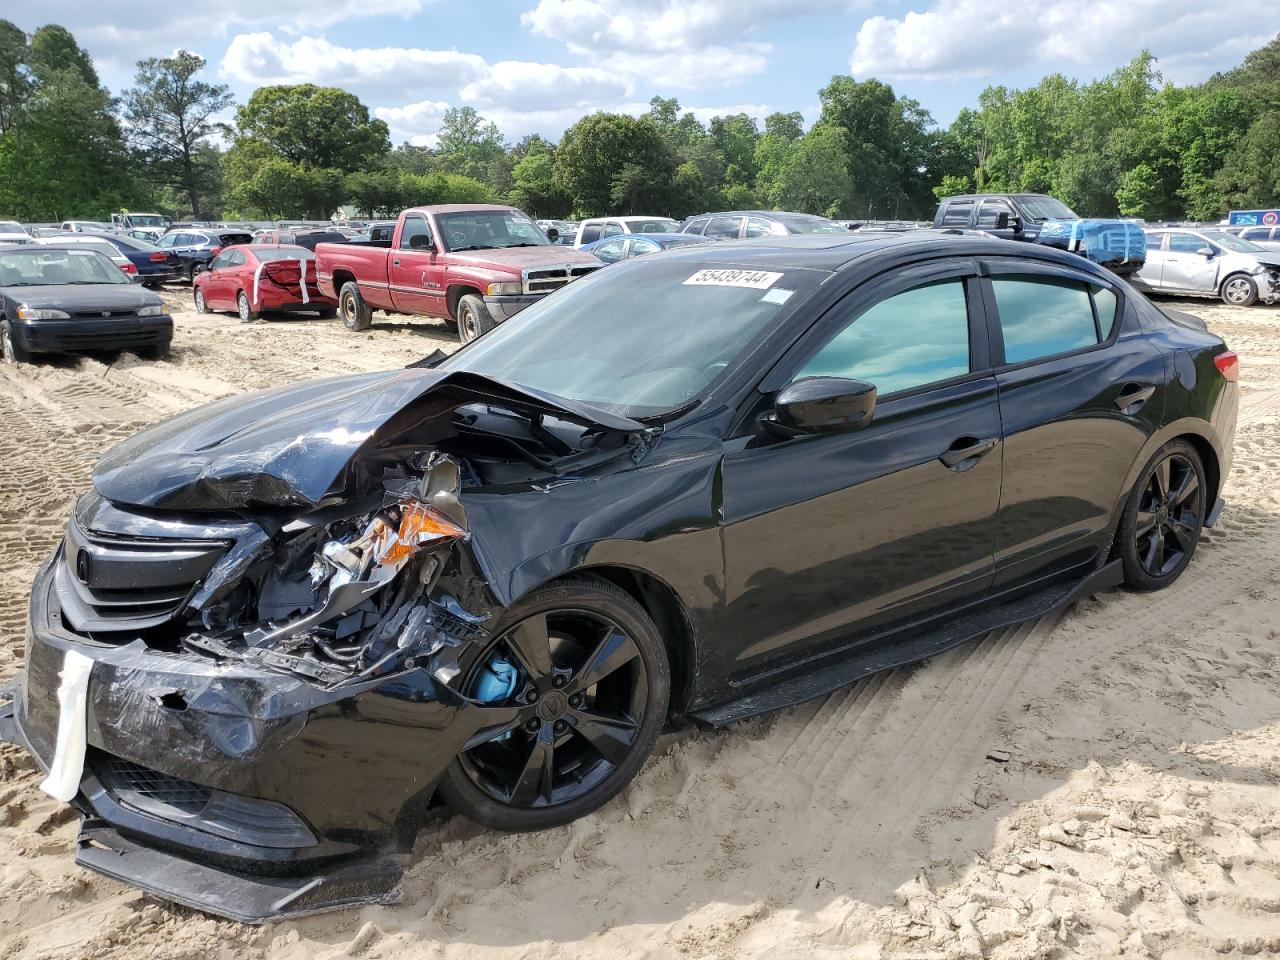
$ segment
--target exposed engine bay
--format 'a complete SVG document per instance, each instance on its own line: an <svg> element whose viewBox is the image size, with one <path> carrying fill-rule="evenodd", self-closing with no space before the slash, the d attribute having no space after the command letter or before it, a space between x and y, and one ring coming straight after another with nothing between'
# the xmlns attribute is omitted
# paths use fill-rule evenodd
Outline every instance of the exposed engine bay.
<svg viewBox="0 0 1280 960"><path fill-rule="evenodd" d="M174 483L159 501L133 495L139 480L155 491L154 467L170 437L148 438L149 476L138 479L128 472L138 451L106 457L95 473L96 498L110 500L110 509L186 507L181 513L192 518L232 513L246 522L234 528L233 540L167 622L102 618L90 582L75 572L78 559L103 534L70 530L59 575L63 615L72 631L91 636L140 632L150 647L178 649L223 661L243 661L294 675L325 687L354 684L413 667L425 667L442 684L456 677L459 646L485 636L496 606L470 551L454 551L472 537L461 498L464 488L529 487L572 481L621 460L641 458L656 437L657 429L582 407L560 410L555 402L470 376L462 387L430 370L412 369L391 374L422 390L412 402L367 409L368 390L357 391L343 430L326 432L333 449L308 449L300 462L293 453L309 420L272 421L273 436L264 438L256 423L211 421L208 413L177 435ZM332 390L300 408L332 420L335 400ZM307 394L310 385L283 391L297 412L296 394ZM270 451L249 463L242 450ZM385 375L379 375L378 398L386 396Z"/></svg>

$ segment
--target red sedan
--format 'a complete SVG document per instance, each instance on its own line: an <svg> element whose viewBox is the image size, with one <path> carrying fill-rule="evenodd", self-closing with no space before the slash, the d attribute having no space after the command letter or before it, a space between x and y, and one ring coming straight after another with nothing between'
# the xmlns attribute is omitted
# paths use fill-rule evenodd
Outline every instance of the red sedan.
<svg viewBox="0 0 1280 960"><path fill-rule="evenodd" d="M330 318L336 315L336 302L322 293L316 285L315 254L299 245L246 244L228 247L217 254L207 266L196 273L192 284L196 310L202 314L217 310L233 310L246 322L254 320L264 311L313 311L323 318Z"/></svg>

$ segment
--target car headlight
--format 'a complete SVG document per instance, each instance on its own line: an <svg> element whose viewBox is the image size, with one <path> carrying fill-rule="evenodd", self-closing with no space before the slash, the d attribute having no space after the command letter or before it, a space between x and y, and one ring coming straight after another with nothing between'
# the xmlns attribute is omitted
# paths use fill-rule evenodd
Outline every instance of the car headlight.
<svg viewBox="0 0 1280 960"><path fill-rule="evenodd" d="M137 312L137 316L157 316L170 313L167 305L161 304L154 304L142 307Z"/></svg>
<svg viewBox="0 0 1280 960"><path fill-rule="evenodd" d="M34 308L24 305L20 305L17 311L18 318L24 320L40 320L69 319L69 314L60 310L48 308Z"/></svg>
<svg viewBox="0 0 1280 960"><path fill-rule="evenodd" d="M521 286L520 282L510 281L504 282L490 283L487 288L487 295L492 296L515 295L521 293Z"/></svg>

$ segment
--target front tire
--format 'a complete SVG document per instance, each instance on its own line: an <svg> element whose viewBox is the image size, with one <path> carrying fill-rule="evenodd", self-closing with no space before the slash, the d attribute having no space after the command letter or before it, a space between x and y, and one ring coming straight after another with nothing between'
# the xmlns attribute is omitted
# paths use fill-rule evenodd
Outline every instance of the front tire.
<svg viewBox="0 0 1280 960"><path fill-rule="evenodd" d="M206 301L203 289L197 286L193 296L196 312L200 314L207 314L211 312Z"/></svg>
<svg viewBox="0 0 1280 960"><path fill-rule="evenodd" d="M373 317L373 310L365 303L356 282L350 281L343 285L339 294L339 310L344 327L349 330L355 332L363 331L371 325Z"/></svg>
<svg viewBox="0 0 1280 960"><path fill-rule="evenodd" d="M505 831L530 831L560 826L596 810L622 790L641 768L665 723L670 695L670 669L663 641L650 617L635 599L608 581L583 575L548 584L510 607L495 631L496 641L468 668L462 690L484 703L472 709L492 712L493 718L448 767L440 786L441 793L457 813L478 824ZM497 698L485 694L484 672L497 664L515 678Z"/></svg>
<svg viewBox="0 0 1280 960"><path fill-rule="evenodd" d="M252 308L247 294L242 289L237 296L237 312L242 322L248 323L258 319L260 313Z"/></svg>
<svg viewBox="0 0 1280 960"><path fill-rule="evenodd" d="M1203 464L1197 451L1187 441L1175 440L1160 449L1141 473L1125 505L1118 533L1118 545L1126 585L1133 589L1145 591L1161 589L1172 584L1190 563L1199 540L1206 511L1207 486Z"/></svg>
<svg viewBox="0 0 1280 960"><path fill-rule="evenodd" d="M469 343L493 328L495 324L482 298L474 294L466 294L459 299L457 308L459 337L462 343Z"/></svg>
<svg viewBox="0 0 1280 960"><path fill-rule="evenodd" d="M1253 279L1242 274L1237 274L1229 277L1223 283L1220 294L1224 303L1235 306L1251 306L1258 300L1258 292L1256 284Z"/></svg>
<svg viewBox="0 0 1280 960"><path fill-rule="evenodd" d="M9 321L0 322L0 352L2 361L7 364L31 363L31 355L28 351L18 346L14 339Z"/></svg>

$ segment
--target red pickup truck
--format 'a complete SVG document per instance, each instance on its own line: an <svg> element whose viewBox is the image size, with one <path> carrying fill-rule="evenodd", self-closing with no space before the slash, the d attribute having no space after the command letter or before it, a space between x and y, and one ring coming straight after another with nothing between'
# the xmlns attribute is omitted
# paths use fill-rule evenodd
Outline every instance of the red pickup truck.
<svg viewBox="0 0 1280 960"><path fill-rule="evenodd" d="M463 342L469 342L546 294L603 266L595 256L552 243L527 215L513 207L487 204L453 204L409 208L400 214L390 242L359 244L320 243L315 249L319 290L338 301L339 314L348 330L361 330L370 325L373 309L442 318L455 325Z"/></svg>

